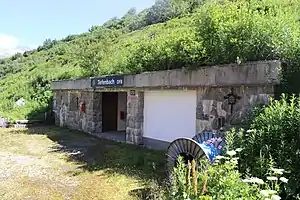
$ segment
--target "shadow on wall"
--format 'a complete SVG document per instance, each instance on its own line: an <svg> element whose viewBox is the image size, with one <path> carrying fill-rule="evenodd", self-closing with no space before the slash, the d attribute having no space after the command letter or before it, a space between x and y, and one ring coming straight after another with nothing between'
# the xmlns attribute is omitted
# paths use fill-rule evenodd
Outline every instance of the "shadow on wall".
<svg viewBox="0 0 300 200"><path fill-rule="evenodd" d="M33 110L27 117L27 119L32 120L39 120L46 124L55 124L55 119L54 114L51 110L47 109L36 109L38 110Z"/></svg>
<svg viewBox="0 0 300 200"><path fill-rule="evenodd" d="M153 179L162 180L165 175L165 152L147 149L134 145L125 144L103 139L94 138L79 131L71 130L48 125L49 126L35 126L29 128L29 134L40 134L47 135L48 138L57 143L57 145L50 152L60 152L68 154L68 161L77 162L83 171L89 171L106 170L107 173L119 173L147 180Z"/></svg>
<svg viewBox="0 0 300 200"><path fill-rule="evenodd" d="M281 80L281 84L275 86L275 98L279 100L283 92L284 93L287 95L299 95L300 93L299 81L300 73L300 68L298 63L290 63L282 61L281 60L282 71Z"/></svg>
<svg viewBox="0 0 300 200"><path fill-rule="evenodd" d="M47 106L36 108L38 109L33 110L27 115L27 119L30 120L37 120L41 121L46 124L55 124L55 113L51 110L53 110L52 101L50 101L50 102Z"/></svg>

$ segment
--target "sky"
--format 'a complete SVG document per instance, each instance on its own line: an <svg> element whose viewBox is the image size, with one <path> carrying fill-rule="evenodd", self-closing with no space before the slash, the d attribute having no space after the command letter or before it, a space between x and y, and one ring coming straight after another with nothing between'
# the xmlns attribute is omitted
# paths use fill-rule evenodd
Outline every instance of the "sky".
<svg viewBox="0 0 300 200"><path fill-rule="evenodd" d="M35 48L42 44L44 40L48 38L55 39L60 39L72 34L76 34L88 31L89 28L94 25L100 25L115 16L120 17L124 15L130 8L135 7L138 12L154 4L155 0L0 0L0 58L12 55L18 52L22 52L29 49Z"/></svg>

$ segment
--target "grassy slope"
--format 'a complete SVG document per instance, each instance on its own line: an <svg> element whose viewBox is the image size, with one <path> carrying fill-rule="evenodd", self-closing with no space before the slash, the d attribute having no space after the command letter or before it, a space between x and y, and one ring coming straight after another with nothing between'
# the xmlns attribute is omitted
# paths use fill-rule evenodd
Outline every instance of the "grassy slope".
<svg viewBox="0 0 300 200"><path fill-rule="evenodd" d="M50 82L53 80L74 78L83 76L128 73L138 73L144 71L162 70L186 67L194 68L203 65L209 65L235 62L239 59L242 63L247 61L280 59L286 61L292 70L288 72L300 71L300 35L299 28L300 22L299 18L300 0L279 1L281 0L264 1L254 0L250 2L245 0L241 1L226 1L210 0L192 14L186 16L179 19L172 19L165 23L151 25L137 31L129 32L124 29L110 29L99 27L88 33L84 33L69 40L58 41L55 45L51 45L44 49L23 55L16 56L0 61L0 73L7 75L0 80L1 95L0 100L0 116L8 117L12 119L37 118L37 114L46 110L51 96ZM13 104L21 97L25 98L26 104L23 108L14 108ZM149 35L155 35L151 39Z"/></svg>
<svg viewBox="0 0 300 200"><path fill-rule="evenodd" d="M42 77L43 81L47 82L46 92L49 91L49 84L51 80L74 78L84 76L82 69L78 65L78 49L96 35L97 37L97 33L88 33L77 37L76 39L70 42L60 42L52 48L34 53L25 58L23 57L11 62L13 65L21 63L21 71L13 74L13 73L8 74L0 80L0 87L2 92L0 98L0 115L6 117L13 119L18 119L31 118L32 112L39 111L43 111L47 105L46 101L39 102L38 100L34 99L33 95L40 96L40 97L44 95L43 91L33 91L32 83L39 77ZM99 74L124 73L135 73L134 68L130 69L126 64L127 60L135 49L136 43L149 43L148 35L155 33L159 37L156 43L160 42L159 38L166 38L173 35L171 33L183 31L187 32L188 26L185 19L180 20L176 19L165 24L158 24L147 27L142 30L120 35L120 37L112 42L106 51L106 56L102 59ZM22 97L25 99L25 106L21 108L14 108L13 103ZM56 50L65 49L64 55L59 56L55 55ZM94 42L86 50L97 48L98 42ZM39 62L33 61L39 59Z"/></svg>

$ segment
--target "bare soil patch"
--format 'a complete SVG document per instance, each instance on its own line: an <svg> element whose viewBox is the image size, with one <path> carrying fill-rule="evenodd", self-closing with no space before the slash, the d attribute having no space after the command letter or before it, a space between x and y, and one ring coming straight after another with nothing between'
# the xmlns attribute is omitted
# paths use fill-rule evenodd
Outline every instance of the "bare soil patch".
<svg viewBox="0 0 300 200"><path fill-rule="evenodd" d="M52 126L42 126L28 129L0 129L0 199L4 200L25 199L49 199L53 200L60 199L75 199L82 200L87 199L91 200L96 199L111 200L116 199L133 199L142 198L132 195L132 191L147 187L150 180L162 176L163 172L163 153L144 149L135 146L117 143L112 141L96 139L79 132L62 129Z"/></svg>

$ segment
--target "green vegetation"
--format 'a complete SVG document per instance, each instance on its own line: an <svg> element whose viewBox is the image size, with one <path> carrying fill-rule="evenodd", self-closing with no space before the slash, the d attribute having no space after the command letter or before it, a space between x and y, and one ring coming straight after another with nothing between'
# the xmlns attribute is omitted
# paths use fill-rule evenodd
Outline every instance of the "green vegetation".
<svg viewBox="0 0 300 200"><path fill-rule="evenodd" d="M280 191L280 188L285 186L288 180L283 176L284 170L274 168L271 162L268 171L264 176L265 181L262 179L255 177L247 177L243 179L243 174L238 171L238 165L241 163L237 154L243 150L239 148L235 150L231 150L227 147L224 156L218 156L212 165L208 160L203 160L198 167L195 161L193 160L186 165L181 157L178 160L179 165L174 169L171 181L163 192L157 193L161 195L157 199L165 200L163 199L182 200L215 200L213 199L222 200L228 199L252 200L281 199L279 195ZM235 134L232 132L228 134Z"/></svg>
<svg viewBox="0 0 300 200"><path fill-rule="evenodd" d="M121 19L113 18L101 26L94 26L90 28L89 32L78 35L70 35L60 41L48 39L40 46L34 50L25 52L24 54L17 54L9 58L0 60L0 88L1 92L0 99L0 116L12 119L37 118L43 116L43 112L49 109L49 104L52 96L50 88L50 84L52 80L57 80L82 77L92 75L99 75L115 73L132 73L139 72L144 70L143 63L135 66L135 59L138 48L142 48L144 42L148 42L151 46L152 41L158 42L157 39L150 39L150 35L155 34L161 42L172 33L174 38L184 32L189 34L188 18L184 20L174 21L169 23L165 22L173 18L180 17L196 9L202 2L198 0L175 1L163 0L158 0L154 6L139 13L132 9ZM23 97L25 100L25 106L18 108L14 108L14 102ZM162 45L160 51L164 50Z"/></svg>
<svg viewBox="0 0 300 200"><path fill-rule="evenodd" d="M0 116L7 117L13 120L27 118L39 118L41 113L48 110L52 95L50 88L50 81L98 75L136 73L147 71L171 69L184 67L193 69L206 65L277 59L282 61L286 67L282 78L284 91L299 93L299 86L300 58L300 0L203 0L158 0L154 6L139 13L132 9L121 19L113 18L101 26L92 26L88 32L78 35L71 35L59 41L48 39L37 49L0 60ZM250 122L250 131L232 131L228 133L227 144L234 145L229 150L243 147L238 159L233 157L233 151L227 151L228 157L222 158L215 165L207 165L196 170L195 165L181 166L175 170L176 180L166 187L152 187L152 193L147 197L177 199L252 199L271 198L275 193L291 199L299 199L300 190L299 159L300 98L284 98L271 102L270 106L262 108L261 112L255 114ZM69 161L76 162L76 166L85 172L78 177L83 183L78 191L81 197L94 198L101 198L99 191L103 191L108 199L115 197L110 190L112 186L122 191L119 199L129 199L128 191L141 185L133 183L138 180L147 185L150 178L162 177L163 163L158 153L142 150L137 147L100 141L94 146L89 146L85 157L68 157ZM34 149L39 150L39 144L45 144L37 139L40 135L32 136L19 132L0 133L3 143L1 147L3 151L8 149L13 153L47 156L47 151L35 152L26 144L34 144ZM20 196L25 195L30 191L39 192L39 187L46 188L50 194L59 195L72 193L73 188L67 187L68 191L55 188L50 190L45 183L28 181L26 177L2 185L1 191L12 191L4 186L13 186L13 191L20 191ZM64 145L75 143L77 139L70 136L71 132L64 134L57 130L46 130L45 135L54 142L65 141ZM287 179L281 178L281 183L274 175L281 175L282 171L274 167L287 169ZM25 106L15 108L14 103L21 98L25 98ZM107 176L115 173L116 177L107 182ZM29 191L19 189L27 183ZM192 176L187 175L187 171L193 171ZM66 176L60 175L61 179L65 180ZM127 183L134 184L130 188ZM97 183L95 177L100 177ZM90 197L90 193L97 196ZM248 178L253 176L259 178Z"/></svg>
<svg viewBox="0 0 300 200"><path fill-rule="evenodd" d="M190 68L196 68L200 66L236 62L241 62L270 59L279 59L288 64L288 72L296 72L299 68L300 42L299 23L300 13L298 12L300 5L299 0L290 0L282 1L278 0L268 1L252 0L232 1L206 0L208 1L192 0L179 1L175 0L158 0L154 6L139 13L132 9L120 19L113 18L101 26L94 26L90 28L89 32L78 35L70 35L60 41L48 39L37 49L0 60L0 72L1 76L0 85L1 92L0 101L0 115L12 119L38 118L39 114L49 109L49 103L52 97L50 86L50 81L96 75L117 74L169 69L185 67ZM25 106L18 108L14 108L14 103L22 96L25 100Z"/></svg>
<svg viewBox="0 0 300 200"><path fill-rule="evenodd" d="M188 171L193 172L191 166L180 165L174 170L175 178L170 184L165 187L167 192L162 193L161 197L169 199L247 199L280 199L276 196L271 198L272 195L276 195L281 196L281 199L295 200L300 198L300 156L300 97L283 95L279 100L271 99L270 105L256 108L250 117L248 123L243 124L244 127L237 130L234 128L226 133L226 146L225 150L215 163L211 165L204 161L204 165L197 167L197 173L188 177L187 179ZM196 188L193 184L197 184ZM205 193L203 190L205 185ZM235 151L230 150L235 148Z"/></svg>
<svg viewBox="0 0 300 200"><path fill-rule="evenodd" d="M244 149L241 154L241 160L240 171L244 173L248 173L261 178L266 174L269 168L269 163L274 163L272 164L278 167L283 168L289 172L286 176L289 180L288 184L283 189L282 193L287 196L296 198L300 193L300 175L299 171L300 161L300 132L299 134L300 126L300 97L296 98L295 96L289 97L283 95L280 100L272 100L269 106L262 108L260 112L256 112L248 131L242 129L234 134L234 146L242 146Z"/></svg>
<svg viewBox="0 0 300 200"><path fill-rule="evenodd" d="M119 200L144 199L148 192L152 179L156 179L163 176L164 170L164 157L163 152L144 149L137 146L122 144L111 141L96 139L79 132L51 126L42 126L26 129L0 129L0 169L1 173L0 186L0 199L4 200L19 199L45 199L61 200L65 199L80 200L108 200L106 199Z"/></svg>
<svg viewBox="0 0 300 200"><path fill-rule="evenodd" d="M114 18L100 26L94 26L86 33L78 35L70 35L60 41L48 39L37 49L0 60L0 116L10 118L11 120L28 118L32 119L43 117L43 112L49 110L52 97L50 86L51 81L97 75L137 73L147 71L171 69L184 67L192 69L207 65L275 59L281 60L285 66L282 78L284 92L290 92L299 93L300 51L300 0L242 0L238 1L226 0L158 0L154 6L139 13L132 9L120 19ZM245 191L252 189L247 186L240 185L240 177L250 174L263 179L270 168L270 163L277 167L282 167L291 172L288 176L289 182L281 194L296 198L299 193L299 99L290 100L284 99L272 103L270 107L264 108L261 114L255 116L251 126L252 132L241 132L236 136L242 136L235 141L238 147L247 148L241 153L240 174L230 171L232 183L224 182L225 186L211 181L211 191L230 185L238 190ZM218 177L217 172L228 167L226 165L211 171L211 177ZM25 98L25 105L17 108L14 103L21 98ZM138 159L133 162L139 167L151 166ZM125 155L116 159L121 163L126 163ZM98 166L88 165L96 170ZM210 197L213 193L207 192Z"/></svg>

